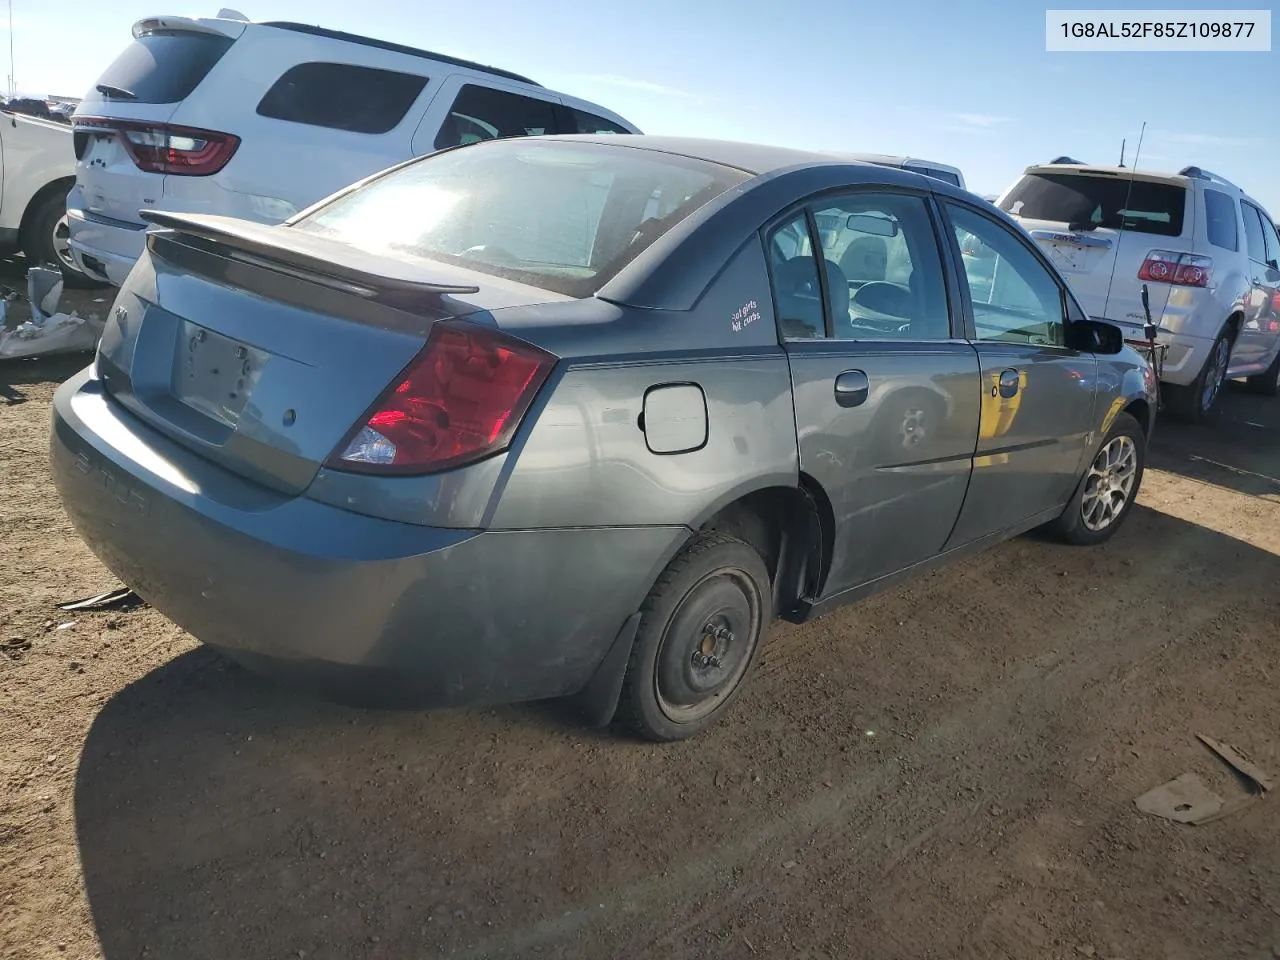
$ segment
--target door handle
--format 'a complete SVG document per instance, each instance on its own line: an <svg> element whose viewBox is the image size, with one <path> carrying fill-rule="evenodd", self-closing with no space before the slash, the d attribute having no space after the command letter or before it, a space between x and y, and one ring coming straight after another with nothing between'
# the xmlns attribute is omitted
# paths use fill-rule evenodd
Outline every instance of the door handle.
<svg viewBox="0 0 1280 960"><path fill-rule="evenodd" d="M865 402L869 393L869 383L866 373L860 370L852 370L843 372L836 377L834 389L837 403L842 407L850 408L858 406Z"/></svg>
<svg viewBox="0 0 1280 960"><path fill-rule="evenodd" d="M1018 392L1020 383L1020 376L1019 371L1012 369L1007 369L1000 373L998 384L998 388L999 396L1006 399L1014 397Z"/></svg>

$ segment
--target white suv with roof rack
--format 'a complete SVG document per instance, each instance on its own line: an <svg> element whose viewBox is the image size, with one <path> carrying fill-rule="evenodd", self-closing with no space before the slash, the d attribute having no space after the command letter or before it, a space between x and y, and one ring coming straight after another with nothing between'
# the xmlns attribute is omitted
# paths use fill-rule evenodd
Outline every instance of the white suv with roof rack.
<svg viewBox="0 0 1280 960"><path fill-rule="evenodd" d="M152 17L135 23L132 42L107 69L73 114L77 182L67 200L72 255L87 274L121 284L142 251L146 226L139 212L146 210L227 215L267 223L280 222L345 187L405 160L450 147L498 137L572 133L639 133L637 127L602 106L552 91L509 71L397 44L297 23L249 22L228 10L216 18Z"/></svg>
<svg viewBox="0 0 1280 960"><path fill-rule="evenodd" d="M1085 311L1119 325L1129 340L1145 340L1142 288L1147 287L1151 319L1158 327L1158 341L1169 345L1162 369L1165 398L1172 413L1190 421L1202 421L1215 404L1224 380L1246 377L1251 388L1272 396L1280 391L1280 236L1272 217L1257 202L1228 180L1193 165L1169 175L1114 166L1092 166L1062 156L1049 164L1032 166L996 203L1020 222L1064 274Z"/></svg>
<svg viewBox="0 0 1280 960"><path fill-rule="evenodd" d="M907 156L857 152L852 153L842 151L831 154L846 159L870 163L881 166L907 170L942 180L967 190L963 175L959 168L948 164Z"/></svg>

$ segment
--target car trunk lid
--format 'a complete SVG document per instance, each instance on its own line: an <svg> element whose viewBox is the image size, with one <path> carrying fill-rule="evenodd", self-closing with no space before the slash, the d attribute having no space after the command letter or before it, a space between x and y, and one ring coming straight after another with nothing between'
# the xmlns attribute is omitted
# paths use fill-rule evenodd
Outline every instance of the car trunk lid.
<svg viewBox="0 0 1280 960"><path fill-rule="evenodd" d="M99 347L99 370L108 392L150 425L224 467L284 493L301 493L359 419L423 348L432 325L440 319L563 298L541 290L438 263L377 256L336 240L282 226L269 226L217 217L152 213L146 217L160 228L148 236L148 251L122 290Z"/></svg>
<svg viewBox="0 0 1280 960"><path fill-rule="evenodd" d="M138 163L139 150L155 149L182 100L202 82L244 30L246 23L233 20L200 20L178 17L154 17L134 23L132 42L105 71L77 107L72 116L77 181L87 212L136 227L142 224L139 211L153 207L163 194L164 172Z"/></svg>
<svg viewBox="0 0 1280 960"><path fill-rule="evenodd" d="M1138 271L1149 250L1179 246L1187 221L1187 188L1176 179L1116 169L1057 164L1029 169L1022 179L997 202L1000 207L1015 216L1064 276L1087 314L1131 326L1140 326L1145 322ZM1150 284L1149 289L1152 318L1159 320L1170 292L1166 284Z"/></svg>

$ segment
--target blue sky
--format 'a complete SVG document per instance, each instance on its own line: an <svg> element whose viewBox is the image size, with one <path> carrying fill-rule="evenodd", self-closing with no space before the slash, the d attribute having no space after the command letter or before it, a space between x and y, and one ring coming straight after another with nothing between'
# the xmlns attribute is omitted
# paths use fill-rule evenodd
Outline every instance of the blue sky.
<svg viewBox="0 0 1280 960"><path fill-rule="evenodd" d="M955 164L978 193L998 193L1028 165L1065 153L1089 162L1115 163L1124 137L1131 162L1142 122L1148 123L1139 166L1170 170L1195 162L1238 182L1280 218L1280 43L1269 53L1045 53L1044 5L991 0L874 3L827 0L650 0L638 4L609 0L469 0L460 3L408 0L224 0L253 19L291 19L349 30L488 62L529 75L545 85L603 103L650 132L752 140L801 147L911 154ZM17 83L24 92L81 95L127 42L132 21L156 13L213 15L220 0L208 0L207 9L191 0L13 0ZM1201 2L1185 7L1229 9L1267 4ZM1095 9L1108 4L1057 2L1054 8ZM1130 2L1115 8L1157 8Z"/></svg>

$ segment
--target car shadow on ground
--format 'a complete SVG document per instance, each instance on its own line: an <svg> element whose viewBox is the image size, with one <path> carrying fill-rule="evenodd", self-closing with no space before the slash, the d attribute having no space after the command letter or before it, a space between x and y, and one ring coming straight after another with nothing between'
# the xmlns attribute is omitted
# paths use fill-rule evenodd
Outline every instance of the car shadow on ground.
<svg viewBox="0 0 1280 960"><path fill-rule="evenodd" d="M839 729L816 737L833 706L819 701L811 719L781 712L786 674L761 677L724 723L730 727L685 744L656 748L573 727L539 706L450 712L372 712L328 704L257 679L203 648L180 656L111 697L91 726L77 771L75 811L84 883L105 960L193 960L231 956L316 957L528 956L535 944L562 956L607 956L608 921L645 900L644 922L657 937L681 910L681 897L707 895L711 874L674 881L693 857L734 873L761 856L762 835L784 829L822 772L842 764L851 782L879 777L895 758L865 753L850 761ZM1108 596L1120 575L1179 576L1181 605L1252 609L1280 582L1280 556L1140 506L1123 532L1063 588L1076 596ZM860 695L870 713L918 697L914 685L934 654L897 643L892 627L862 613L857 636L872 656L909 661ZM1130 628L1102 618L1062 641L1079 648L1054 650L1064 659L1138 659L1167 638L1135 638ZM969 633L962 643L996 648L991 675L924 708L946 717L968 707L976 689L999 692L1001 658L1025 656L1036 641ZM743 765L762 758L765 744L784 793L766 806L750 789L724 789L723 776L750 785ZM837 840L842 856L873 865L889 854L864 823ZM750 900L767 894L765 880L749 871L734 882ZM1023 543L1046 571L1065 548ZM990 756L997 776L1013 776L1020 760ZM830 893L813 889L814 900L777 909L806 911ZM798 629L786 643L801 644L813 624ZM855 642L848 625L834 633L840 642ZM943 743L947 758L971 746ZM1021 604L1016 583L1004 603Z"/></svg>

